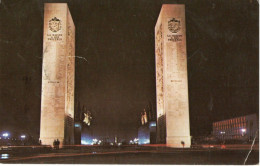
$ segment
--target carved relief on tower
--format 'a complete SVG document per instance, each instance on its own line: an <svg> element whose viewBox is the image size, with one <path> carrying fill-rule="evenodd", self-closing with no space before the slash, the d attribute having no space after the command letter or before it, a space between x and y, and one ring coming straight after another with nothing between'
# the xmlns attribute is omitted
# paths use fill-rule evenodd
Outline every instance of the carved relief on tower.
<svg viewBox="0 0 260 166"><path fill-rule="evenodd" d="M68 33L67 36L67 67L67 84L66 88L67 94L67 105L66 105L68 113L73 115L72 108L74 104L74 73L75 75L74 68L74 57L75 59L74 52L74 34L72 29L71 26L68 26L67 33Z"/></svg>
<svg viewBox="0 0 260 166"><path fill-rule="evenodd" d="M157 103L160 111L161 110L162 112L163 108L163 94L164 90L163 85L163 37L162 28L162 24L160 24L157 32L156 33L156 69L157 91Z"/></svg>
<svg viewBox="0 0 260 166"><path fill-rule="evenodd" d="M160 26L156 34L156 53L157 59L156 57L157 62L156 66L157 72L157 79L159 82L159 84L160 86L163 82L163 48L162 31L162 24L160 24ZM162 87L160 89L163 93L163 87Z"/></svg>

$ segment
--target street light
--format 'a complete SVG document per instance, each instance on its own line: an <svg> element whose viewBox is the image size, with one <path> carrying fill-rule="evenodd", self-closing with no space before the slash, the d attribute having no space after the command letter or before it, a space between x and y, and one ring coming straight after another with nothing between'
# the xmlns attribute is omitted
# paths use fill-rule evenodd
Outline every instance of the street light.
<svg viewBox="0 0 260 166"><path fill-rule="evenodd" d="M99 146L100 145L102 141L100 139L98 142Z"/></svg>
<svg viewBox="0 0 260 166"><path fill-rule="evenodd" d="M10 135L8 133L3 133L2 135L5 139Z"/></svg>
<svg viewBox="0 0 260 166"><path fill-rule="evenodd" d="M94 144L97 144L98 142L98 140L96 138L92 140L93 145Z"/></svg>
<svg viewBox="0 0 260 166"><path fill-rule="evenodd" d="M241 129L242 133L242 136L244 136L246 132L246 129L244 128Z"/></svg>
<svg viewBox="0 0 260 166"><path fill-rule="evenodd" d="M224 137L225 131L220 131L221 137L222 135L222 140L224 140Z"/></svg>
<svg viewBox="0 0 260 166"><path fill-rule="evenodd" d="M246 129L242 128L244 129L241 129L242 132L246 132Z"/></svg>
<svg viewBox="0 0 260 166"><path fill-rule="evenodd" d="M139 140L138 138L135 138L134 141L135 144L138 144Z"/></svg>

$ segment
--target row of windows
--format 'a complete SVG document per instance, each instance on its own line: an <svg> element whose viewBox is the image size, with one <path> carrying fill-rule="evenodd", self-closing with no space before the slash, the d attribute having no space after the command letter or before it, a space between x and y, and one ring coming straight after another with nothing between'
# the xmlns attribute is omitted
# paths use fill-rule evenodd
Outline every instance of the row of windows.
<svg viewBox="0 0 260 166"><path fill-rule="evenodd" d="M222 129L238 128L246 128L247 124L248 123L239 123L235 124L227 125L220 126L216 126L213 128L221 130Z"/></svg>
<svg viewBox="0 0 260 166"><path fill-rule="evenodd" d="M232 119L219 122L217 122L213 123L214 128L215 127L224 125L228 125L238 123L242 123L240 122L245 123L246 121L246 117L244 116L245 117L241 117Z"/></svg>

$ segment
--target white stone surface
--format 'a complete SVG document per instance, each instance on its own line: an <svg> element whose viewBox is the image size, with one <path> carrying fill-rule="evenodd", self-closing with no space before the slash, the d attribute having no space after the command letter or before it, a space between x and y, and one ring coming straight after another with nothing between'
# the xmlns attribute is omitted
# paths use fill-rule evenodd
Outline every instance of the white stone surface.
<svg viewBox="0 0 260 166"><path fill-rule="evenodd" d="M53 145L54 139L59 139L62 147L63 144L74 144L74 96L75 50L75 27L66 3L46 3L44 7L44 23L43 46L43 55L42 78L41 118L40 135L40 139L43 145Z"/></svg>
<svg viewBox="0 0 260 166"><path fill-rule="evenodd" d="M156 59L156 85L157 107L157 143L165 143L169 146L174 147L182 147L182 140L185 144L184 147L190 147L191 142L190 135L189 112L188 90L187 67L186 38L185 13L185 5L170 4L163 5L155 27L155 47Z"/></svg>

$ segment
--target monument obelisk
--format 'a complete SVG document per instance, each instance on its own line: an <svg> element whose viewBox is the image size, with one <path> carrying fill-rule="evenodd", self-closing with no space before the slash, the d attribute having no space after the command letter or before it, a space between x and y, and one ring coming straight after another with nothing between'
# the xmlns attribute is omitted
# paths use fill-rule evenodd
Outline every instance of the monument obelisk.
<svg viewBox="0 0 260 166"><path fill-rule="evenodd" d="M185 12L185 5L170 4L166 4L162 6L155 28L155 32L156 76L156 89L157 111L157 143L165 143L171 147L190 147L191 141L190 135L189 112L188 89L187 66L186 39Z"/></svg>
<svg viewBox="0 0 260 166"><path fill-rule="evenodd" d="M54 140L58 139L60 141L61 145L74 143L74 93L75 59L75 27L68 7L66 3L46 3L44 7L44 21L43 44L43 54L42 77L41 107L40 137L41 143L44 145L53 145Z"/></svg>

